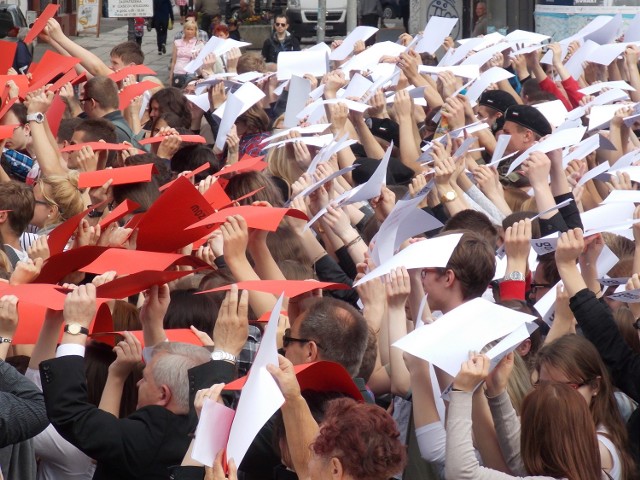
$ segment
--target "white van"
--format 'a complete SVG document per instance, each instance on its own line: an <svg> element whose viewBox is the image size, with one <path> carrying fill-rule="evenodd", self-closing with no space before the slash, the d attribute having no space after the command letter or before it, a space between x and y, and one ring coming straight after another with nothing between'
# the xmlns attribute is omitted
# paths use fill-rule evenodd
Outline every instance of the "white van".
<svg viewBox="0 0 640 480"><path fill-rule="evenodd" d="M318 0L287 0L287 13L290 25L288 30L299 39L305 37L312 37L316 36L318 12ZM347 4L348 0L326 0L326 27L325 36L329 37L338 36L346 36Z"/></svg>

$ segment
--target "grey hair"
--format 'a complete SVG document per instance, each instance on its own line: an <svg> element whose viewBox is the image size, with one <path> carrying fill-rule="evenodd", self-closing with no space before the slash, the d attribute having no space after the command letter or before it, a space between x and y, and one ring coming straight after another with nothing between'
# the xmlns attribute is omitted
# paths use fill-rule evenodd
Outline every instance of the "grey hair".
<svg viewBox="0 0 640 480"><path fill-rule="evenodd" d="M346 302L329 297L324 297L315 300L308 305L308 309L304 312L299 329L299 337L315 341L319 346L318 351L320 360L332 361L340 364L353 376L357 375L367 346L369 331L366 321L360 312Z"/></svg>
<svg viewBox="0 0 640 480"><path fill-rule="evenodd" d="M155 346L152 351L152 358L157 357L152 372L154 380L158 385L167 385L171 391L177 409L176 413L185 414L189 412L189 387L188 370L192 368L203 364L211 360L210 352L204 348L186 343L170 342L162 342Z"/></svg>

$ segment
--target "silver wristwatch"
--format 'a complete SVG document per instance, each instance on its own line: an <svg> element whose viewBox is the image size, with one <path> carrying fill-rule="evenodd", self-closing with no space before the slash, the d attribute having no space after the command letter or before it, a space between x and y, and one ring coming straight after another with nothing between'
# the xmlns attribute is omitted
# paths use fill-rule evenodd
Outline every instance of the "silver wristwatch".
<svg viewBox="0 0 640 480"><path fill-rule="evenodd" d="M37 112L33 114L28 114L26 117L27 122L31 121L35 121L36 123L41 124L44 122L45 118L44 114L40 112Z"/></svg>
<svg viewBox="0 0 640 480"><path fill-rule="evenodd" d="M520 281L525 281L525 276L522 272L514 271L505 277L505 280Z"/></svg>
<svg viewBox="0 0 640 480"><path fill-rule="evenodd" d="M237 363L237 357L227 352L220 350L214 350L211 355L212 360L216 361L220 360L235 363Z"/></svg>

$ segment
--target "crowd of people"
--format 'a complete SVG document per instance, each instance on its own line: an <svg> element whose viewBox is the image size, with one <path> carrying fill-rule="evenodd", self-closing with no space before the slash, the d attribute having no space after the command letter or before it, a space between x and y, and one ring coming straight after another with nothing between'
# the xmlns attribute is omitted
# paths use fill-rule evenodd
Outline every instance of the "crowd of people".
<svg viewBox="0 0 640 480"><path fill-rule="evenodd" d="M457 43L445 31L450 19L431 19L421 34L366 45L369 38L356 28L345 40L298 51L287 46L287 17L276 16L274 35L261 51L241 49L222 36L211 45L185 10L184 34L175 40L170 86L162 85L149 68L136 41L115 45L107 61L76 44L53 18L33 26L48 52L24 74L9 68L0 104L0 399L0 467L5 479L341 479L345 480L432 479L634 479L640 477L640 199L640 142L635 130L640 94L639 48L618 36L625 29L611 17L558 42L530 32L495 33Z"/></svg>

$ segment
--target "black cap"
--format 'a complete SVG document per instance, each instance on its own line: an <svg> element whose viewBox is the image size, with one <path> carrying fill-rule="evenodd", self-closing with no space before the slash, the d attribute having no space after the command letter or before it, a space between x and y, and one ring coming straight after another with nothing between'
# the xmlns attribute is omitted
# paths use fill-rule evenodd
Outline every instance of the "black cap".
<svg viewBox="0 0 640 480"><path fill-rule="evenodd" d="M393 141L395 145L399 145L399 125L394 121L390 119L386 119L371 118L372 125L370 130L374 136L379 137L389 142Z"/></svg>
<svg viewBox="0 0 640 480"><path fill-rule="evenodd" d="M386 180L387 185L408 185L411 181L414 175L413 170L407 167L397 158L391 156L388 166ZM380 164L380 160L364 157L355 159L354 164L359 166L352 173L352 178L355 184L359 185L368 181Z"/></svg>
<svg viewBox="0 0 640 480"><path fill-rule="evenodd" d="M509 107L514 106L518 104L514 97L507 92L500 90L489 90L484 92L483 92L478 101L478 104L481 105L492 108L504 114Z"/></svg>
<svg viewBox="0 0 640 480"><path fill-rule="evenodd" d="M549 135L552 131L552 127L548 121L540 111L534 107L526 105L516 105L508 108L505 114L505 122L510 121L518 124L526 128L531 130L541 136Z"/></svg>

